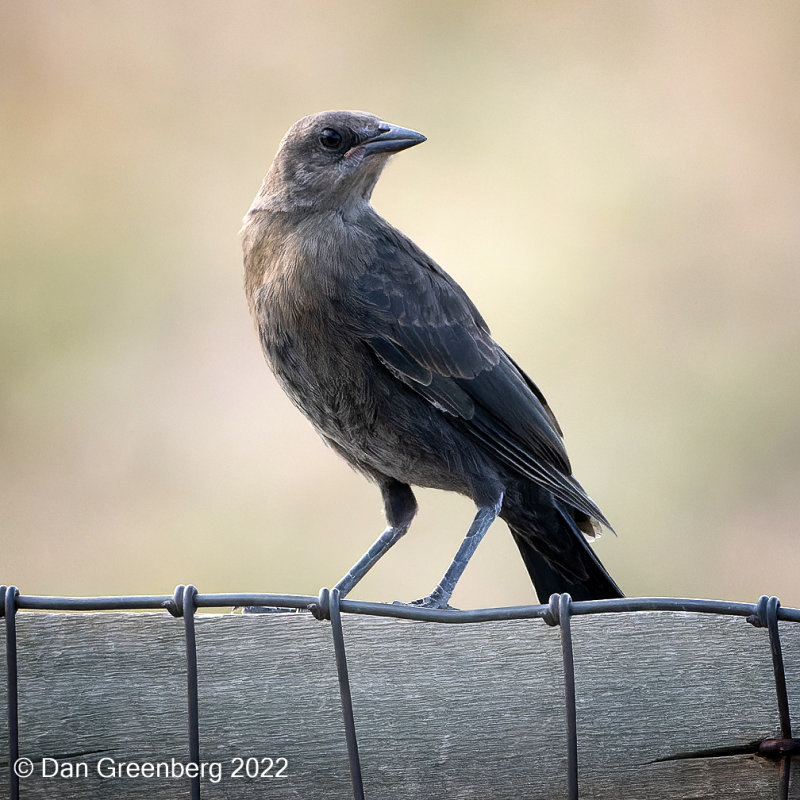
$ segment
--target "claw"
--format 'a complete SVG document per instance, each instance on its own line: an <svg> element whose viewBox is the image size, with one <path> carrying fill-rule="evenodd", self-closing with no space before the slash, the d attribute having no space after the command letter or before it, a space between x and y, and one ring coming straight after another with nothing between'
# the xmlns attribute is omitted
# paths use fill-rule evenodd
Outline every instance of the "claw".
<svg viewBox="0 0 800 800"><path fill-rule="evenodd" d="M429 595L424 598L410 602L394 601L393 604L420 608L429 608L441 610L458 610L451 606L446 602L433 597L432 595Z"/></svg>

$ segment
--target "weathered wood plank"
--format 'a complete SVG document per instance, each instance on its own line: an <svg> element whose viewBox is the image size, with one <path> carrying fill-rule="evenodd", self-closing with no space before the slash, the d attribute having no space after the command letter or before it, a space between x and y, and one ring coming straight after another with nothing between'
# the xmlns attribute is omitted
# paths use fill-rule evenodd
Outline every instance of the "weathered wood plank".
<svg viewBox="0 0 800 800"><path fill-rule="evenodd" d="M452 626L345 615L344 628L367 798L540 798L550 800L565 797L565 730L559 631L534 620ZM575 651L581 797L599 800L671 798L774 798L778 783L777 765L751 754L673 759L677 755L738 748L779 733L768 634L736 618L660 612L579 617L572 622ZM20 752L34 761L35 774L22 782L22 798L188 797L187 779L98 777L97 764L188 762L183 625L166 614L79 613L54 614L19 612ZM307 615L197 616L201 761L220 765L221 780L203 779L203 798L345 798L351 795L330 627ZM781 622L790 699L797 727L800 695L800 626ZM288 760L287 777L232 778L236 758L274 759L272 775ZM62 770L86 762L87 777L42 777L43 758L57 759ZM0 798L8 796L8 766L0 770ZM7 729L0 723L0 752L7 752ZM789 796L800 797L800 774L794 780ZM5 669L0 690L5 704Z"/></svg>

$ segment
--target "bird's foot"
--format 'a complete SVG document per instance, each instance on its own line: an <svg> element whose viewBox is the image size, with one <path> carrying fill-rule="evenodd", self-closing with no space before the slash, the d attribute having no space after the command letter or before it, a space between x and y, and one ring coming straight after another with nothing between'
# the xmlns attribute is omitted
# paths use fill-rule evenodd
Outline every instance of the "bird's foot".
<svg viewBox="0 0 800 800"><path fill-rule="evenodd" d="M420 608L428 608L442 610L459 610L449 605L449 604L446 600L436 597L432 594L420 599L410 602L394 601L393 605L401 605Z"/></svg>

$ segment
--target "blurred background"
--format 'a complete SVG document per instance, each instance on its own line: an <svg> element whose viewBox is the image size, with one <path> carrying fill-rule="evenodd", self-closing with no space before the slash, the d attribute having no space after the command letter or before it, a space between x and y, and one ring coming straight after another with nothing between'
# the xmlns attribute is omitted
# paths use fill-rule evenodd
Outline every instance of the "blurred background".
<svg viewBox="0 0 800 800"><path fill-rule="evenodd" d="M61 3L1 0L0 5L0 260L0 579L30 594L170 593L176 583L195 583L203 591L315 592L336 582L384 528L379 492L328 451L282 393L264 364L243 297L239 227L284 132L299 116L329 108L360 108L425 133L429 142L395 158L374 193L376 210L413 238L467 289L501 342L540 385L560 419L576 474L619 531L596 544L601 557L626 593L754 600L762 593L778 594L786 605L800 605L800 9L796 2L447 2L351 0L345 4L188 0ZM475 511L467 499L421 489L419 515L409 534L358 587L355 598L411 600L427 593L442 575ZM460 608L535 602L534 594L504 524L495 524L453 596Z"/></svg>

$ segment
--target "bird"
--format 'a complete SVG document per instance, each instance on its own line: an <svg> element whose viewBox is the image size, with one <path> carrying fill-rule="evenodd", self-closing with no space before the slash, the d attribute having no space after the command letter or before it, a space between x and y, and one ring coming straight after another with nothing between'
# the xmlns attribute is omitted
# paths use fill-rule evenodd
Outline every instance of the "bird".
<svg viewBox="0 0 800 800"><path fill-rule="evenodd" d="M448 610L454 588L485 533L498 516L507 523L541 604L554 593L569 593L575 601L624 596L587 542L611 525L572 474L560 427L542 392L492 336L481 314L462 288L429 256L376 212L369 200L389 157L427 140L423 134L360 111L326 111L303 117L289 128L247 214L241 232L246 297L266 360L283 389L328 445L381 490L387 528L335 586L342 599L408 530L418 508L412 487L429 487L458 493L472 499L477 512L454 558L436 588L414 605Z"/></svg>

